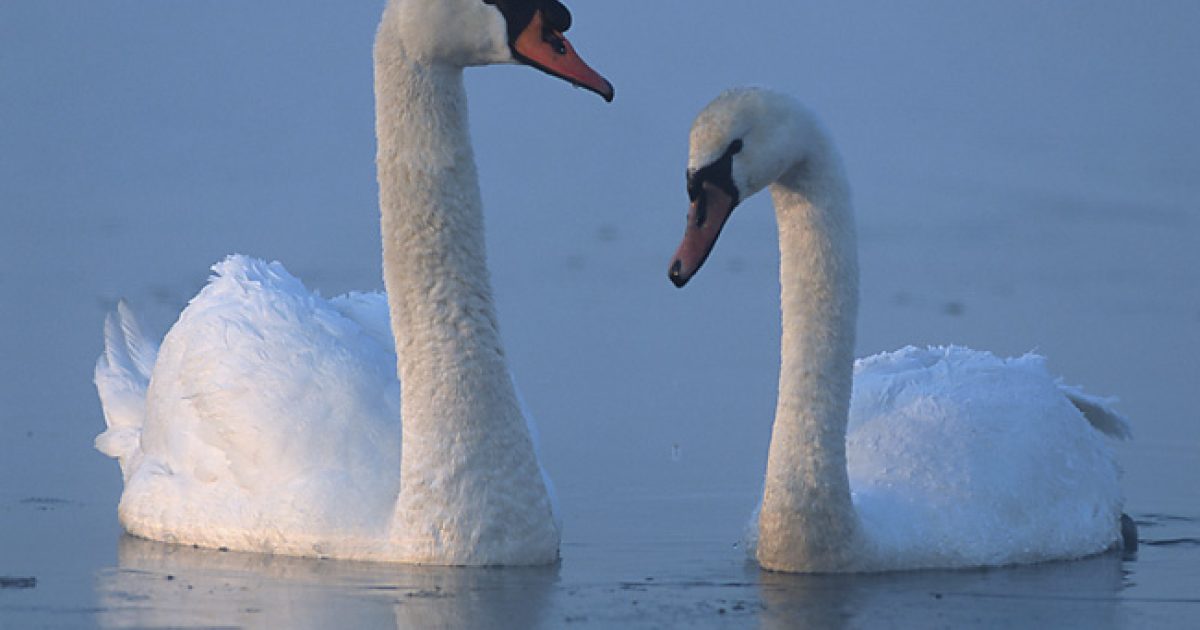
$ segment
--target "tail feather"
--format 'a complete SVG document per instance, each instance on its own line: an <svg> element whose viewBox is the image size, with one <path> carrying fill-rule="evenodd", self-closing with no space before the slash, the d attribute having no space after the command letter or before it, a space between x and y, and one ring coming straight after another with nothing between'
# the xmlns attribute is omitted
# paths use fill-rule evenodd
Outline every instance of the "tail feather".
<svg viewBox="0 0 1200 630"><path fill-rule="evenodd" d="M140 322L132 310L124 300L119 300L116 313L110 313L105 319L105 353L111 363L128 366L142 380L148 384L158 352L158 346L152 342L143 334Z"/></svg>
<svg viewBox="0 0 1200 630"><path fill-rule="evenodd" d="M146 394L153 366L157 357L158 347L143 334L138 319L123 299L114 311L106 317L104 329L105 348L96 365L94 380L101 401L107 427L95 440L95 447L103 453L118 459L123 472L127 475L131 459L140 451L141 430L145 420Z"/></svg>
<svg viewBox="0 0 1200 630"><path fill-rule="evenodd" d="M1113 398L1095 396L1085 393L1082 388L1059 383L1059 389L1096 429L1112 437L1119 439L1128 439L1132 437L1129 419L1117 412L1112 406L1117 400Z"/></svg>

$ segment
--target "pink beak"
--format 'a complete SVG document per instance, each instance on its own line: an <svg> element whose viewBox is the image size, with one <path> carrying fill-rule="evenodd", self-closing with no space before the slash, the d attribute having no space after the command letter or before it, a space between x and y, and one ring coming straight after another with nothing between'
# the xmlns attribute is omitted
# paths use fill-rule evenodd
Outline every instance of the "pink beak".
<svg viewBox="0 0 1200 630"><path fill-rule="evenodd" d="M683 239L673 258L668 271L669 279L678 287L682 288L702 266L713 248L719 235L735 206L734 200L726 191L706 181L702 186L702 191L691 204Z"/></svg>
<svg viewBox="0 0 1200 630"><path fill-rule="evenodd" d="M585 63L562 33L546 27L542 14L539 10L533 16L529 24L519 36L513 46L514 50L525 62L550 74L566 80L577 86L593 91L610 103L614 97L614 89L611 83Z"/></svg>

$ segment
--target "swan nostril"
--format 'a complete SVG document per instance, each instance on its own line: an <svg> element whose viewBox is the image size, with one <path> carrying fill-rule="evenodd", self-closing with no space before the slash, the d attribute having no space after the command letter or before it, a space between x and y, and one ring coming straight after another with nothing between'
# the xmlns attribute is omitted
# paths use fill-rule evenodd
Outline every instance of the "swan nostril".
<svg viewBox="0 0 1200 630"><path fill-rule="evenodd" d="M553 29L547 27L543 29L542 37L543 42L549 45L557 54L562 55L568 53L563 38L558 35Z"/></svg>

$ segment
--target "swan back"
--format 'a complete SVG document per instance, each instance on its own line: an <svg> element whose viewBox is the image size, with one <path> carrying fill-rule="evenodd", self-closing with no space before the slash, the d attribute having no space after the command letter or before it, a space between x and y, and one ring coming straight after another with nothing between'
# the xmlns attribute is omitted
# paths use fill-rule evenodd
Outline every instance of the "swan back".
<svg viewBox="0 0 1200 630"><path fill-rule="evenodd" d="M1117 539L1121 510L1119 471L1106 436L1094 428L1059 388L1058 381L1048 372L1044 358L1033 354L1003 360L990 353L958 347L906 348L857 361L847 437L848 469L854 502L868 542L866 567L877 569L995 565L1084 556L1106 550Z"/></svg>
<svg viewBox="0 0 1200 630"><path fill-rule="evenodd" d="M368 527L383 528L399 488L395 472L399 467L399 389L392 350L372 320L387 312L382 296L355 295L329 302L309 291L281 265L233 255L217 265L207 286L193 299L163 340L146 395L145 425L141 428L139 462L120 505L122 523L133 533L162 540L166 534L201 545L234 525L249 539L270 540L269 532L306 532L316 537ZM219 545L236 546L226 539Z"/></svg>
<svg viewBox="0 0 1200 630"><path fill-rule="evenodd" d="M279 264L233 255L215 266L209 284L193 299L163 341L147 397L149 423L144 427L143 451L191 469L190 474L201 480L229 479L251 492L268 492L271 487L305 475L324 462L335 462L369 479L377 476L370 468L397 468L399 414L393 352L380 338L311 291ZM341 299L348 311L367 297ZM383 299L379 296L377 308L384 311Z"/></svg>

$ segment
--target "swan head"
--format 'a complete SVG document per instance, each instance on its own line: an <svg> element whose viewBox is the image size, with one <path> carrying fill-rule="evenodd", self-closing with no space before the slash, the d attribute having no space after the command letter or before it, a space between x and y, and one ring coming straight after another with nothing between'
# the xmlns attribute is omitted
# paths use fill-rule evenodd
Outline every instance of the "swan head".
<svg viewBox="0 0 1200 630"><path fill-rule="evenodd" d="M678 287L684 286L705 262L726 222L741 201L752 196L777 180L795 164L804 160L811 135L811 118L800 104L789 96L759 88L740 88L724 92L703 109L694 122L691 130L687 176L687 187L690 205L684 237L669 266L669 279Z"/></svg>
<svg viewBox="0 0 1200 630"><path fill-rule="evenodd" d="M516 63L528 65L598 94L608 102L614 98L613 86L584 62L563 34L570 28L572 19L569 11L559 0L390 0L384 14L377 39L377 58L388 51L399 48L406 55L427 63L456 65L460 67Z"/></svg>

